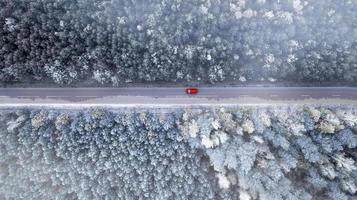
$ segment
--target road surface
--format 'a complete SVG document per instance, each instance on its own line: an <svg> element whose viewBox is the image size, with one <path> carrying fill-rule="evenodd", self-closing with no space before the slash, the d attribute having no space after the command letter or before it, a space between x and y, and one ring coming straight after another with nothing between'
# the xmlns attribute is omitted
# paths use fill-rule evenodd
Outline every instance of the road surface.
<svg viewBox="0 0 357 200"><path fill-rule="evenodd" d="M357 88L349 87L209 87L199 88L199 94L195 95L189 95L185 94L185 88L165 88L160 88L0 88L0 104L17 103L26 103L30 100L38 102L55 103L59 101L70 103L77 103L94 100L99 103L101 99L111 98L114 101L111 103L124 103L128 104L133 103L155 103L155 99L160 99L163 101L156 101L165 103L165 99L180 99L181 103L200 102L209 99L218 102L230 99L233 103L237 100L244 98L249 98L260 99L263 101L297 101L311 99L317 100L322 99L340 99L344 100L357 101ZM149 98L151 102L146 102Z"/></svg>

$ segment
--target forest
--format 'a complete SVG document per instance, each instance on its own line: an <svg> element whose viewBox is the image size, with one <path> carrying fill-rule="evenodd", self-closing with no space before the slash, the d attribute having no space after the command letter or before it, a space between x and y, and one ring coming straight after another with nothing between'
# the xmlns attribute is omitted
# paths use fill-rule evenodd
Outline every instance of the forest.
<svg viewBox="0 0 357 200"><path fill-rule="evenodd" d="M349 0L336 1L332 0L251 0L128 0L1 0L0 5L0 85L5 86L53 86L57 87L72 86L126 86L132 84L212 84L227 83L241 85L253 84L306 85L356 85L357 79L357 2Z"/></svg>
<svg viewBox="0 0 357 200"><path fill-rule="evenodd" d="M257 108L247 106L227 107L198 107L185 108L113 108L103 107L70 109L47 107L1 107L0 115L0 199L138 199L193 199L288 200L356 200L357 180L357 108L352 106L264 106Z"/></svg>

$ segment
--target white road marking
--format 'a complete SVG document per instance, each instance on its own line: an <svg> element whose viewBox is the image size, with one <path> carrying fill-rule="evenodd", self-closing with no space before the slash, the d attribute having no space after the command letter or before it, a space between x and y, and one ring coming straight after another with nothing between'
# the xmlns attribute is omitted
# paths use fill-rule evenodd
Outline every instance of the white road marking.
<svg viewBox="0 0 357 200"><path fill-rule="evenodd" d="M76 96L76 98L97 98L97 96Z"/></svg>
<svg viewBox="0 0 357 200"><path fill-rule="evenodd" d="M331 96L335 97L340 97L342 95L338 95L337 96L336 94Z"/></svg>
<svg viewBox="0 0 357 200"><path fill-rule="evenodd" d="M280 95L273 94L271 95L269 96L271 97L278 97Z"/></svg>
<svg viewBox="0 0 357 200"><path fill-rule="evenodd" d="M310 97L310 95L301 95L301 97Z"/></svg>
<svg viewBox="0 0 357 200"><path fill-rule="evenodd" d="M17 98L38 98L40 96L17 96Z"/></svg>
<svg viewBox="0 0 357 200"><path fill-rule="evenodd" d="M47 98L68 98L68 96L47 96Z"/></svg>

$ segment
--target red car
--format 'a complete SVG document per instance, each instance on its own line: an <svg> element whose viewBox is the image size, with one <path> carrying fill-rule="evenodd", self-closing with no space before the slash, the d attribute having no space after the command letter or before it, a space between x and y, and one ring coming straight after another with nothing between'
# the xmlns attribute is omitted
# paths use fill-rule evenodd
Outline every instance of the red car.
<svg viewBox="0 0 357 200"><path fill-rule="evenodd" d="M197 88L189 87L190 88L186 88L185 92L187 93L185 94L197 94L199 90Z"/></svg>

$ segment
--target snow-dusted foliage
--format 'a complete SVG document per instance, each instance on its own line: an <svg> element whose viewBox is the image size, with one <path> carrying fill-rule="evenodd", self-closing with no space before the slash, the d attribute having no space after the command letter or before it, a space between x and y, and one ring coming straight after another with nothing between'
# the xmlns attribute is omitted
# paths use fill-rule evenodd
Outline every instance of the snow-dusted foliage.
<svg viewBox="0 0 357 200"><path fill-rule="evenodd" d="M357 109L352 107L303 107L229 107L221 108L215 107L163 110L129 109L109 110L98 108L70 111L66 110L15 108L0 110L0 199L170 199L205 199L276 200L295 199L299 200L314 199L333 200L338 199L355 200L357 192L357 123L353 123L357 115ZM321 128L321 124L329 124L331 132Z"/></svg>
<svg viewBox="0 0 357 200"><path fill-rule="evenodd" d="M166 82L195 82L206 83L231 82L244 84L285 82L302 83L324 83L337 82L354 85L357 81L357 30L356 26L357 4L355 0L183 0L13 0L2 0L0 5L0 79L3 84L18 82L38 82L49 81L61 85L71 84L75 85L84 80L89 84L118 86L129 83L165 81ZM323 124L322 128L328 131L333 131Z"/></svg>

